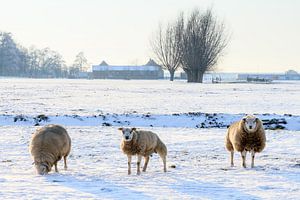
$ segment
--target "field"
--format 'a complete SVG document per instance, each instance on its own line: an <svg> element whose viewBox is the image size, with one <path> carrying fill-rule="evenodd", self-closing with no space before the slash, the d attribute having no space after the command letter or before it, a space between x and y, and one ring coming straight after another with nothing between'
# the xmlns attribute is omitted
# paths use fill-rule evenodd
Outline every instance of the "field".
<svg viewBox="0 0 300 200"><path fill-rule="evenodd" d="M165 81L79 80L0 79L0 123L1 127L0 148L0 199L7 199L125 199L298 199L300 195L300 142L300 82L282 82L270 84L190 84L180 81L172 83ZM257 155L255 168L242 169L240 155L235 154L235 167L229 167L229 155L224 146L226 127L214 128L196 128L203 116L221 116L219 121L227 124L243 115L245 113L255 113L264 118L285 118L287 122L285 130L267 130L267 147L262 153ZM39 126L51 123L59 123L66 127L72 139L73 144L69 162L69 170L63 170L63 163L59 162L60 173L51 173L47 176L36 176L28 148L31 135ZM127 175L127 158L119 149L121 133L116 129L121 126L134 126L155 131L168 146L168 173L162 173L162 162L156 154L151 157L147 172L140 175ZM137 170L134 161L132 171Z"/></svg>

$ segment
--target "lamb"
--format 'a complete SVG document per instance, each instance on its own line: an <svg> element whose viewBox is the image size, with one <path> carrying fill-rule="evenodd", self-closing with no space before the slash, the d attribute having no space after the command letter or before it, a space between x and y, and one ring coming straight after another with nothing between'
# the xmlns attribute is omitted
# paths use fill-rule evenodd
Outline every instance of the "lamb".
<svg viewBox="0 0 300 200"><path fill-rule="evenodd" d="M118 128L120 129L117 129L122 131L123 135L121 143L121 149L123 153L127 155L128 159L128 175L132 174L131 173L131 163L132 157L133 155L137 155L137 175L140 175L140 164L142 159L142 155L144 157L145 161L143 168L143 172L145 172L150 158L150 155L157 152L163 161L163 171L165 172L167 171L166 166L167 147L166 146L160 139L156 134L150 131L137 130L136 128Z"/></svg>
<svg viewBox="0 0 300 200"><path fill-rule="evenodd" d="M35 167L38 174L43 175L47 174L50 172L53 165L55 166L55 171L58 172L57 163L63 156L64 160L64 169L67 170L67 156L69 155L71 148L71 139L68 134L65 128L61 126L57 125L47 125L42 128L37 130L33 135L30 145L30 152L34 160Z"/></svg>
<svg viewBox="0 0 300 200"><path fill-rule="evenodd" d="M247 151L250 151L252 157L251 168L255 167L254 166L254 160L255 154L260 152L265 148L266 138L264 128L262 122L256 117L252 115L248 115L244 117L239 121L234 123L228 128L226 139L225 141L227 150L231 152L231 166L234 166L233 159L234 151L241 152L242 160L242 166L246 169L246 155Z"/></svg>

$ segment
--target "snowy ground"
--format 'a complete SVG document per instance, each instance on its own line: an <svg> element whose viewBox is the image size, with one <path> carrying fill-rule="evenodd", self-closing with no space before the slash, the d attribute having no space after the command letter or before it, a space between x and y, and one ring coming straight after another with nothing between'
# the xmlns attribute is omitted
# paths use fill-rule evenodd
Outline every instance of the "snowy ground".
<svg viewBox="0 0 300 200"><path fill-rule="evenodd" d="M67 127L73 141L73 146L69 161L69 171L63 171L63 162L59 163L60 174L52 173L47 176L37 176L34 171L28 151L28 142L35 128L23 126L18 127L6 126L2 128L2 135L0 141L0 198L19 199L45 198L54 199L78 199L82 198L101 199L222 199L298 199L300 194L300 150L299 146L300 132L282 131L267 131L267 146L264 152L257 156L255 169L243 169L240 165L240 157L237 153L235 159L236 168L229 167L229 156L224 147L224 139L225 131L220 129L158 128L150 129L159 134L168 147L168 167L175 164L176 168L169 168L167 173L162 173L162 163L158 155L154 155L150 160L148 171L139 176L134 174L130 176L127 175L127 157L120 152L119 145L121 135L115 127ZM133 172L137 169L134 163Z"/></svg>
<svg viewBox="0 0 300 200"><path fill-rule="evenodd" d="M180 81L172 83L165 81L79 80L0 79L0 124L1 128L0 145L0 199L106 199L300 199L300 82L284 82L268 84L190 84ZM254 169L240 167L241 157L236 153L234 168L229 167L229 156L224 147L224 139L227 125L241 117L243 113L256 114L263 119L285 119L287 124L283 124L287 130L267 130L267 147L256 159L256 165ZM38 126L49 123L63 124L67 129L72 139L72 150L69 160L69 170L64 172L62 161L59 165L60 173L51 173L47 176L39 176L35 174L28 148L31 134ZM156 132L166 144L168 148L168 166L176 166L176 168L169 168L167 173L162 173L162 164L157 154L152 156L147 171L140 176L127 174L127 157L121 153L119 146L121 136L117 128L121 126L135 126ZM215 119L220 128L195 128L203 123L207 125ZM136 169L133 163L133 172ZM48 117L45 121L42 117Z"/></svg>
<svg viewBox="0 0 300 200"><path fill-rule="evenodd" d="M89 116L67 115L60 116L58 115L39 115L35 116L21 115L0 115L0 125L32 125L39 126L47 124L58 124L70 126L124 126L147 127L166 127L189 128L226 128L232 123L241 119L246 114L242 114L204 113L184 113L167 115L167 114L162 115L140 114L117 114L104 114ZM300 130L300 116L294 115L259 114L254 114L262 120L265 129L278 130L276 129L295 130Z"/></svg>
<svg viewBox="0 0 300 200"><path fill-rule="evenodd" d="M87 115L94 115L110 113L137 113L166 114L196 112L211 113L225 113L229 114L252 113L291 114L300 115L300 81L296 82L283 82L268 84L188 84L184 81L176 81L174 82L166 81L104 80L71 80L27 79L0 79L0 114L20 114L35 115L39 114L52 115L71 115L75 114L80 116Z"/></svg>

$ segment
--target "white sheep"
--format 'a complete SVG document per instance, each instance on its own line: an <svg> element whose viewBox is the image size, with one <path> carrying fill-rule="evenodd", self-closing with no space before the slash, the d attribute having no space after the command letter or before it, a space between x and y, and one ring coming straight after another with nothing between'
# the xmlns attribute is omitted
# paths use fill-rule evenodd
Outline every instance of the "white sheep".
<svg viewBox="0 0 300 200"><path fill-rule="evenodd" d="M165 172L167 171L166 166L166 160L167 150L166 146L155 133L149 131L137 130L135 129L137 128L120 128L118 129L122 131L123 135L121 144L121 148L123 152L127 155L128 159L128 175L132 174L131 173L131 163L132 157L133 155L137 155L137 174L140 175L140 165L142 157L142 155L145 159L144 167L143 168L143 172L145 172L149 161L150 155L154 153L158 153L162 159L164 167L163 170Z"/></svg>
<svg viewBox="0 0 300 200"><path fill-rule="evenodd" d="M266 139L264 128L261 121L256 117L252 115L248 115L239 121L232 124L228 129L225 142L227 150L231 152L231 166L234 166L233 159L234 151L241 152L242 158L242 166L246 169L246 164L245 160L247 151L251 152L252 159L251 166L253 169L254 165L254 161L255 153L260 152L264 149L265 145Z"/></svg>
<svg viewBox="0 0 300 200"><path fill-rule="evenodd" d="M58 172L57 163L63 156L64 160L64 168L67 169L67 156L69 155L71 148L71 140L66 130L62 126L56 125L48 125L40 129L39 129L33 134L30 146L30 151L33 157L35 166L38 174L42 175L46 174L51 171L52 166L55 165L55 171Z"/></svg>

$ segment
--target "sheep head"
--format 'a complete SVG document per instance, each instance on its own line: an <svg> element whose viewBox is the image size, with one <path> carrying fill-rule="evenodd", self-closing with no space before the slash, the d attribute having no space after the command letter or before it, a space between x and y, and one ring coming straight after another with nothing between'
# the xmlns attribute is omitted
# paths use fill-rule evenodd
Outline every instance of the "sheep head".
<svg viewBox="0 0 300 200"><path fill-rule="evenodd" d="M258 118L252 115L248 115L246 116L242 119L243 121L245 130L249 133L252 133L256 131L258 126L259 120Z"/></svg>
<svg viewBox="0 0 300 200"><path fill-rule="evenodd" d="M119 128L118 130L122 131L122 136L124 141L128 142L132 140L133 139L134 131L136 131L136 128Z"/></svg>
<svg viewBox="0 0 300 200"><path fill-rule="evenodd" d="M47 175L50 170L50 168L48 164L47 163L35 162L34 163L35 167L38 174L41 175Z"/></svg>

